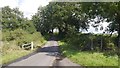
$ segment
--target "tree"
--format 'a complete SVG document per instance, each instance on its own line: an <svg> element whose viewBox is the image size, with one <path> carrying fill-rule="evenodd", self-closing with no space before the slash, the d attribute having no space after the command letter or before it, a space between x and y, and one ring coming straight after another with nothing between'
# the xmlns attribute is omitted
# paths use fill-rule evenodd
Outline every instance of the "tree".
<svg viewBox="0 0 120 68"><path fill-rule="evenodd" d="M34 15L32 19L37 29L43 33L50 33L48 32L53 31L54 28L58 28L59 30L59 35L64 35L72 33L69 31L72 29L76 30L73 32L79 32L79 29L83 29L87 30L88 29L88 25L87 16L85 14L81 14L80 5L80 3L65 3L55 2L51 2L45 7L41 7L39 8L37 13Z"/></svg>
<svg viewBox="0 0 120 68"><path fill-rule="evenodd" d="M28 32L28 33L32 33L31 34L35 32L36 30L34 25L32 21L25 18L25 20L24 18L20 26L18 27Z"/></svg>
<svg viewBox="0 0 120 68"><path fill-rule="evenodd" d="M4 29L13 30L19 27L22 22L23 17L23 13L21 11L20 12L18 8L11 9L9 6L6 6L2 8L2 20L1 20L3 27L3 31Z"/></svg>
<svg viewBox="0 0 120 68"><path fill-rule="evenodd" d="M6 6L2 8L2 19L1 19L3 31L5 30L12 31L19 28L24 30L30 33L34 33L36 30L34 26L32 21L27 19L28 18L24 18L23 15L23 13L21 11L20 12L18 8L14 8L12 9L8 6Z"/></svg>
<svg viewBox="0 0 120 68"><path fill-rule="evenodd" d="M118 44L119 47L120 45L120 2L116 2L106 3L98 3L94 2L96 3L84 3L80 4L82 5L82 12L88 15L89 16L89 20L91 20L97 17L98 19L97 23L96 21L95 24L95 25L101 22L106 19L106 21L110 23L108 27L108 31L112 33L116 31L117 31L118 35L118 41L119 39Z"/></svg>

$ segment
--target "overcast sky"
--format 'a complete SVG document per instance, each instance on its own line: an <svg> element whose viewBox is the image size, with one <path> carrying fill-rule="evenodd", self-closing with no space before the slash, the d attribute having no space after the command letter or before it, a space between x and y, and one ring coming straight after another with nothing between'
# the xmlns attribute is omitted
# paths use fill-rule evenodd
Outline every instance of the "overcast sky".
<svg viewBox="0 0 120 68"><path fill-rule="evenodd" d="M31 16L32 15L37 12L37 10L40 5L43 6L47 5L48 4L50 0L0 0L0 7L3 7L8 5L9 6L11 7L9 8L14 8L18 7L20 11L24 12L24 16L29 18L30 20Z"/></svg>
<svg viewBox="0 0 120 68"><path fill-rule="evenodd" d="M48 4L50 4L48 3L52 0L0 0L0 8L6 6L10 6L10 8L17 8L15 7L20 8L18 9L24 13L24 17L28 17L26 18L31 19L31 15L34 15L36 13L39 6L46 6ZM95 31L96 30L92 27L91 26L89 30L88 31L88 32L95 33L102 33L105 29L105 27L109 24L105 22L104 23L103 25L102 23L104 30L100 31L101 30Z"/></svg>

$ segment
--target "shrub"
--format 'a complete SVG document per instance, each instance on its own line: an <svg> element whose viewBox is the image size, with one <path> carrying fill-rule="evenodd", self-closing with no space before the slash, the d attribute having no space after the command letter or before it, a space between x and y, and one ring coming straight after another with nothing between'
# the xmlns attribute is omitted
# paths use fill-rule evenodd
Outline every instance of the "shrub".
<svg viewBox="0 0 120 68"><path fill-rule="evenodd" d="M115 47L114 43L111 43L111 42L106 45L108 45L107 48L111 50L114 50L115 48Z"/></svg>
<svg viewBox="0 0 120 68"><path fill-rule="evenodd" d="M3 34L2 39L4 41L10 41L18 39L20 39L22 35L27 34L27 32L21 29L17 29L13 31L8 31L2 32L2 36Z"/></svg>
<svg viewBox="0 0 120 68"><path fill-rule="evenodd" d="M42 36L39 32L36 32L32 34L26 33L28 34L24 34L20 37L21 38L17 40L18 45L21 46L22 44L26 44L32 42L33 40L35 48L37 45L38 47L38 44L42 45L40 44L44 42L44 38Z"/></svg>
<svg viewBox="0 0 120 68"><path fill-rule="evenodd" d="M13 31L9 31L3 32L3 36L2 40L5 41L11 41L15 40L17 45L21 47L23 44L27 44L33 41L35 44L36 47L38 44L42 45L40 44L44 42L44 39L40 33L41 32L36 32L32 33L32 34L24 30L19 28L20 29L17 29Z"/></svg>
<svg viewBox="0 0 120 68"><path fill-rule="evenodd" d="M89 34L91 33L86 34L80 33L76 33L78 34L74 34L71 36L66 37L65 40L69 45L69 47L73 49L84 50L89 50L93 49L91 50L101 51L101 42L102 44L102 50L108 49L115 50L116 46L115 42L116 36L109 37L109 35L94 34Z"/></svg>

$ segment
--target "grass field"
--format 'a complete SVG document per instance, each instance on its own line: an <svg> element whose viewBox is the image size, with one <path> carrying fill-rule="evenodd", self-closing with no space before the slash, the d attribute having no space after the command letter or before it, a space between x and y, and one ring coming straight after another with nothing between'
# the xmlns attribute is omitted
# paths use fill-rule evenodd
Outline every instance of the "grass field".
<svg viewBox="0 0 120 68"><path fill-rule="evenodd" d="M118 66L118 56L117 55L111 56L107 56L103 54L105 53L99 52L95 52L83 51L79 51L73 50L66 46L66 45L68 45L63 42L59 42L60 47L63 55L67 57L72 61L83 66Z"/></svg>

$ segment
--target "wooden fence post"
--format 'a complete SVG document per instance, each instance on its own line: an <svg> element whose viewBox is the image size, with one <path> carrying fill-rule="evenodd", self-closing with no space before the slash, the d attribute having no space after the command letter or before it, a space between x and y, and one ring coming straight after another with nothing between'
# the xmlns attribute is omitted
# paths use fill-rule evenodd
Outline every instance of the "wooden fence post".
<svg viewBox="0 0 120 68"><path fill-rule="evenodd" d="M33 50L33 42L31 42L31 50Z"/></svg>
<svg viewBox="0 0 120 68"><path fill-rule="evenodd" d="M24 43L22 46L22 49L24 49Z"/></svg>

